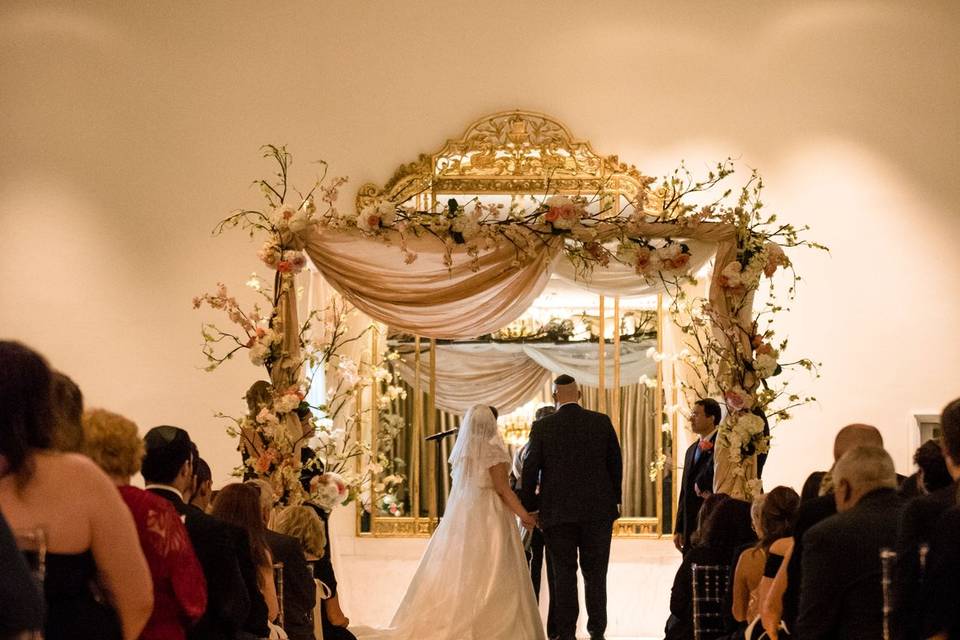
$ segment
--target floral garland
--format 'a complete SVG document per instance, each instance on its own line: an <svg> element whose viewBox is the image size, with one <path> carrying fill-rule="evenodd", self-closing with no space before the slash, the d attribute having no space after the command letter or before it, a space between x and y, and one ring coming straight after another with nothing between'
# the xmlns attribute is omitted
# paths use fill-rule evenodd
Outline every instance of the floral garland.
<svg viewBox="0 0 960 640"><path fill-rule="evenodd" d="M824 246L800 237L808 228L778 223L776 215L765 215L761 198L762 180L754 171L733 202L730 198L733 190L722 186L735 171L730 160L718 164L703 180L695 180L683 165L661 183L655 192L641 191L637 198L616 211L599 193L592 196L552 194L526 207L516 197L508 207L475 199L463 205L453 199L440 211L421 211L392 202L374 202L358 212L330 211L316 219L322 228L354 229L390 244L395 236L408 265L418 258L408 245L410 237L434 236L444 244L446 265L452 265L454 248L464 246L475 271L482 253L509 243L515 250L514 266L524 264L545 246L558 246L586 279L594 268L615 262L632 267L641 280L662 285L671 298L670 311L691 347L674 357L692 367L697 383L682 385L690 400L714 396L722 397L728 411L719 431L720 443L727 448L736 473L746 485L745 462L769 449L768 417L787 421L793 408L816 399L789 392L787 382L776 384L773 379L792 366L814 371L817 365L807 358L783 363L781 356L788 341L774 342L773 320L784 308L776 302L775 275L779 269L790 269L789 299L793 299L798 278L784 249L803 246L825 250ZM737 257L714 276L723 291L725 312L704 298L690 298L686 291L696 281L688 271L692 254L684 239L694 227L705 224L727 225L735 231ZM764 276L769 281L769 299L758 313L752 313L753 298ZM641 231L651 223L668 224L674 231L664 238L645 238ZM689 203L722 189L720 195L705 204ZM741 488L745 496L758 490L756 483Z"/></svg>
<svg viewBox="0 0 960 640"><path fill-rule="evenodd" d="M213 371L245 349L252 365L265 368L269 381L256 381L246 393L248 413L238 418L222 413L214 414L229 421L228 434L241 440L243 464L234 474L263 478L272 484L284 505L312 501L329 510L360 497L379 476L395 467L395 460L387 456L383 447L374 452L360 435L361 416L349 411L353 399L366 387L377 384L382 392L380 405L367 411L378 411L381 423L392 424L397 421L390 411L390 401L406 394L394 376L381 362L359 363L342 354L345 346L366 336L367 330L350 338L346 321L351 311L336 301L321 311L313 311L299 328L297 350L285 348L281 293L294 293L294 276L308 264L299 235L318 224L321 216L336 215L335 202L345 177L326 181L326 164L309 193L292 195L288 189L288 171L293 160L283 147L266 146L264 155L278 163L277 181L257 180L267 203L266 210L241 209L216 225L215 235L236 226L267 237L257 254L262 263L274 270L273 287L267 287L255 273L246 284L263 299L245 311L222 282L215 292L193 298L194 309L205 306L225 313L234 328L225 331L214 324L205 324L202 331L207 371ZM325 403L314 406L307 402L312 380L301 375L302 369L315 370L322 367L333 372L337 382L327 390ZM401 474L389 473L390 488L396 492L406 479Z"/></svg>

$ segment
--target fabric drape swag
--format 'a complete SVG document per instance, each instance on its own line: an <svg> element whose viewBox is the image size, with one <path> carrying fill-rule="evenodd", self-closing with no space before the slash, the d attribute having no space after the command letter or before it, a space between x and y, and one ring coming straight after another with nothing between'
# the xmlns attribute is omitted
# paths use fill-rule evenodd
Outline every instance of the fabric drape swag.
<svg viewBox="0 0 960 640"><path fill-rule="evenodd" d="M657 294L663 288L648 284L620 264L606 268L597 266L586 282L577 276L562 251L562 241L559 237L538 247L526 260L519 261L513 246L506 241L493 250L481 254L475 271L464 247L454 247L449 262L445 245L435 237L407 238L406 247L418 257L408 265L400 248L399 232L386 231L386 239L368 237L356 230L310 229L301 237L306 252L326 281L353 305L376 320L394 328L425 337L463 339L490 333L517 319L545 289L553 272L592 291L606 295L636 295L640 291ZM693 256L689 268L692 273L714 255L714 273L719 273L736 258L736 229L732 225L719 223L697 223L682 228L666 223L639 224L630 231L639 238L682 238L690 245ZM748 343L752 317L751 300L746 300L737 319L730 317L731 309L726 292L714 278L707 294L715 313L710 319L715 336L735 336ZM284 306L284 345L289 356L284 366L291 367L299 360L295 303ZM683 349L682 336L676 331L665 334L664 351ZM715 490L743 491L726 484L737 480L720 468ZM296 293L292 285L280 294L288 299ZM292 376L276 371L274 379L288 379ZM717 459L730 457L718 450Z"/></svg>

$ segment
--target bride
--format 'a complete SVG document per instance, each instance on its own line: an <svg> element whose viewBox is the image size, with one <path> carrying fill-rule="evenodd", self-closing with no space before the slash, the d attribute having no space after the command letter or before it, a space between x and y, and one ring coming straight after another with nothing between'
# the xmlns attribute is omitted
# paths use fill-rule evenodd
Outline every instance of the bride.
<svg viewBox="0 0 960 640"><path fill-rule="evenodd" d="M445 513L428 546L403 600L394 616L389 628L356 634L363 640L544 640L545 636L526 563L514 514L530 529L537 520L524 509L508 484L509 453L498 431L495 417L489 407L477 404L467 412L450 457L453 481Z"/></svg>

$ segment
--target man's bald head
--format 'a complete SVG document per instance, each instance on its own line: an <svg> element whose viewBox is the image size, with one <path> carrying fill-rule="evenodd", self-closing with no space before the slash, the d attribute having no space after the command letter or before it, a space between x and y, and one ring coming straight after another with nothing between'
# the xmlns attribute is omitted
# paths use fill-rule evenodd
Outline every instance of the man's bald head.
<svg viewBox="0 0 960 640"><path fill-rule="evenodd" d="M870 425L857 423L848 425L841 429L836 436L834 444L834 460L837 461L846 453L851 450L858 447L876 447L883 448L883 439L879 430L875 427Z"/></svg>

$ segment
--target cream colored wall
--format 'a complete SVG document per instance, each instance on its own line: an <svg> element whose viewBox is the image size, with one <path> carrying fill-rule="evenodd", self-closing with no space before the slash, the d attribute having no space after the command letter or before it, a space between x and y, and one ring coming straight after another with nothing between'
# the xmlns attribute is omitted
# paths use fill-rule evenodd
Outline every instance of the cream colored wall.
<svg viewBox="0 0 960 640"><path fill-rule="evenodd" d="M201 372L199 325L212 316L190 310L190 298L221 280L238 287L255 267L254 247L240 234L211 239L209 229L232 207L257 202L249 183L269 168L256 151L265 142L287 143L302 169L310 159L327 158L335 172L352 176L344 206L362 181L384 182L396 166L460 133L470 121L489 112L519 107L552 113L603 153L616 153L649 173L663 172L683 158L696 170L728 155L762 171L769 186L767 201L788 220L813 226L813 237L831 246L832 256L794 252L804 280L792 314L780 325L792 336L792 352L824 361L822 379L801 385L821 399L778 432L768 478L798 485L809 470L828 465L831 434L846 421L865 420L881 426L901 472L909 472L914 412L934 412L960 392L960 296L958 176L960 13L953 2L696 3L692 2L300 2L37 3L8 0L0 8L0 334L33 344L81 384L90 403L125 412L145 427L165 422L189 428L222 481L234 463L233 446L211 414L216 409L236 411L252 369L236 362L215 375Z"/></svg>

